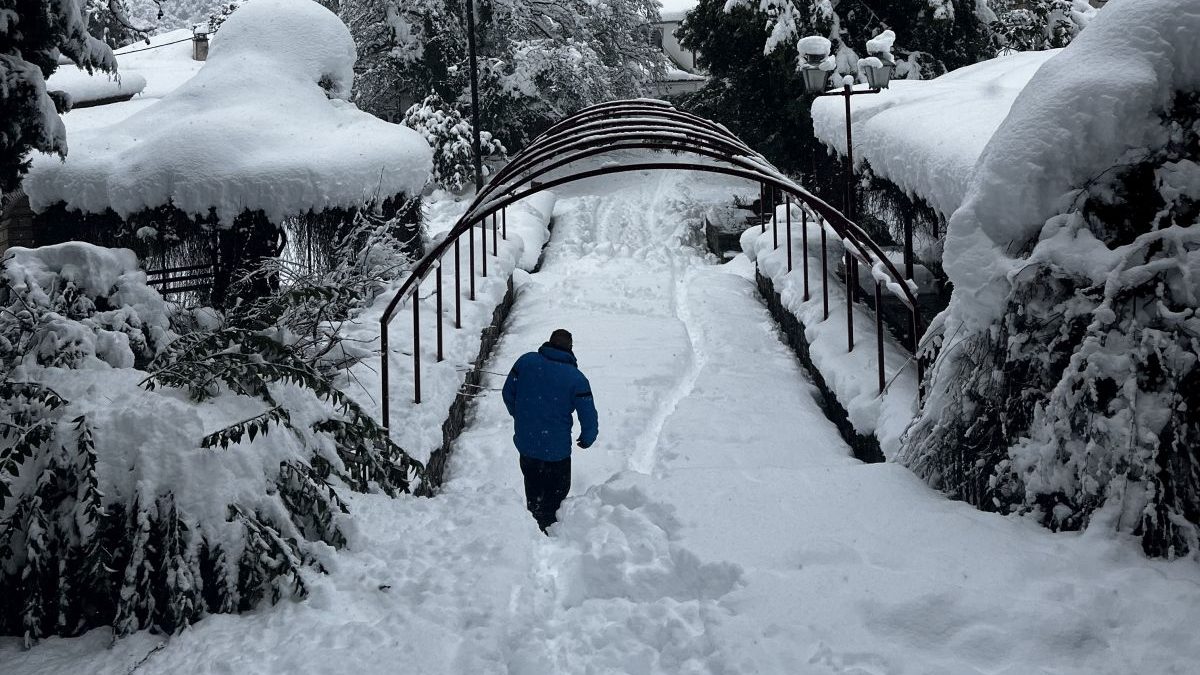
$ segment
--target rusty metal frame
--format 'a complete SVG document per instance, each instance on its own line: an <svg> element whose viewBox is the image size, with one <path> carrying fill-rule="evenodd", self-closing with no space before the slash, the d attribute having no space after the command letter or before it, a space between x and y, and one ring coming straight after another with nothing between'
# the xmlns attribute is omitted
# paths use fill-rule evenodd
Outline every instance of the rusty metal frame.
<svg viewBox="0 0 1200 675"><path fill-rule="evenodd" d="M848 290L858 261L872 269L881 267L888 278L887 289L911 310L915 354L920 322L916 299L908 282L864 230L842 213L791 180L722 125L676 109L666 102L649 99L607 102L581 110L539 135L481 190L446 236L416 263L387 306L381 318L381 373L383 426L390 427L389 354L388 327L403 301L413 299L414 327L417 321L420 283L440 267L440 261L452 248L457 254L459 238L466 233L471 245L476 224L486 233L486 219L500 213L507 234L506 208L532 195L568 183L611 174L651 170L682 170L715 173L757 182L764 193L799 202L807 220L810 214L824 233L827 226L843 243L850 261L846 270ZM643 161L572 171L570 165L605 154L626 150L652 150L690 158L672 161ZM414 334L414 401L420 403L420 338ZM461 293L456 289L456 318L460 316ZM440 282L437 290L439 316L442 308ZM482 250L486 265L487 248L484 234ZM497 252L493 219L493 256ZM473 252L470 285L474 288ZM883 354L880 348L879 367L883 369ZM847 298L848 306L854 302L852 291ZM441 330L437 354L441 356ZM566 168L562 176L553 173ZM853 330L851 313L848 329Z"/></svg>

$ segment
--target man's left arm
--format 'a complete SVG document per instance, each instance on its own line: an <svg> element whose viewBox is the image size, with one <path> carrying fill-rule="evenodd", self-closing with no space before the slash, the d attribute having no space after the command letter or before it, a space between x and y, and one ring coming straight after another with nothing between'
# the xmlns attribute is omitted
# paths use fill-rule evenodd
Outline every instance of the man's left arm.
<svg viewBox="0 0 1200 675"><path fill-rule="evenodd" d="M574 395L574 406L580 422L581 432L578 442L579 447L586 448L594 443L598 434L598 417L590 384L586 377L581 374Z"/></svg>

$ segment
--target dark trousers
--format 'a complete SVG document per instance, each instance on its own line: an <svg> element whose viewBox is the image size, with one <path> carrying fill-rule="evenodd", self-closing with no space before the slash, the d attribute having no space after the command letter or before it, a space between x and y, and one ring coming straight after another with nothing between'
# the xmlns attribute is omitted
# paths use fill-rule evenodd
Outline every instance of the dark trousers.
<svg viewBox="0 0 1200 675"><path fill-rule="evenodd" d="M521 456L520 465L524 480L527 507L544 533L557 519L556 514L563 500L569 492L571 479L571 463L569 457L560 461L547 461Z"/></svg>

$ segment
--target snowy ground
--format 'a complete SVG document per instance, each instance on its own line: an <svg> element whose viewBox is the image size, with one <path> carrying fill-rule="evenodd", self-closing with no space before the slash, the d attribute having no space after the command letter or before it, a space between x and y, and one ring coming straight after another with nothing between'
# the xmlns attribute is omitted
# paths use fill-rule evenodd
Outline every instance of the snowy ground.
<svg viewBox="0 0 1200 675"><path fill-rule="evenodd" d="M107 630L18 652L16 639L0 640L4 673L125 673L146 656L139 673L817 673L1186 673L1200 660L1200 570L1193 561L1146 561L1132 540L1112 537L1101 524L1084 534L1055 535L1034 524L984 513L940 497L899 465L860 465L819 411L810 385L776 332L750 281L696 251L686 217L707 199L728 198L709 178L664 173L613 178L559 192L555 229L542 271L522 277L518 301L489 370L502 374L521 353L536 348L556 326L573 330L581 367L592 381L601 420L599 442L576 455L572 493L548 539L525 512L510 424L496 390L483 395L451 461L445 493L434 499L351 496L360 527L349 550L333 556L329 576L311 578L311 599L237 616L213 616L170 640L140 632L109 647Z"/></svg>

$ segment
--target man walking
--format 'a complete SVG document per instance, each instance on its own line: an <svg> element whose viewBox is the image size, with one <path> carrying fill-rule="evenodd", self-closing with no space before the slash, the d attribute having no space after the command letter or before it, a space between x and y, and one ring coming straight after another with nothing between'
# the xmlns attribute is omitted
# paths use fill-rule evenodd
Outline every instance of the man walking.
<svg viewBox="0 0 1200 675"><path fill-rule="evenodd" d="M572 413L577 413L582 431L576 442L579 448L587 449L595 440L598 432L597 414L588 380L579 370L572 349L572 336L568 331L558 328L537 352L526 353L515 362L503 387L503 398L509 413L514 419L514 442L519 452L528 509L543 532L557 520L556 512L570 490L570 472Z"/></svg>

